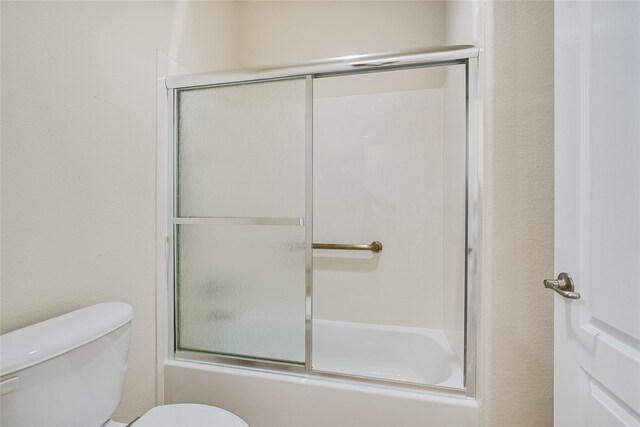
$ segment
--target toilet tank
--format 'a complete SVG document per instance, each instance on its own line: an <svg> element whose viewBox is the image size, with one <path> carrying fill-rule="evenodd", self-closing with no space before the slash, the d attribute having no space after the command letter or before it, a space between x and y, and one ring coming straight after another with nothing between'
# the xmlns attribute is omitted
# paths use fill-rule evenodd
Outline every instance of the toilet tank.
<svg viewBox="0 0 640 427"><path fill-rule="evenodd" d="M131 321L133 317L132 307L124 303L101 303L72 312L0 336L0 423L2 427L40 426L44 427L65 426L98 427L108 421L120 402L127 365Z"/></svg>

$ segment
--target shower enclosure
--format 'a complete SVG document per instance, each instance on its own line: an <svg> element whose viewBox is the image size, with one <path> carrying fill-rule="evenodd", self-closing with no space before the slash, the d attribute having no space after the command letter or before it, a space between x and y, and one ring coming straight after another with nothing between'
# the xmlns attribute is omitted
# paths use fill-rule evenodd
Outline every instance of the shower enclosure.
<svg viewBox="0 0 640 427"><path fill-rule="evenodd" d="M198 362L318 379L474 397L475 391L476 306L478 297L480 208L476 114L477 48L470 46L455 46L441 49L330 60L291 67L232 73L167 77L169 115L167 232L168 242L169 359Z"/></svg>

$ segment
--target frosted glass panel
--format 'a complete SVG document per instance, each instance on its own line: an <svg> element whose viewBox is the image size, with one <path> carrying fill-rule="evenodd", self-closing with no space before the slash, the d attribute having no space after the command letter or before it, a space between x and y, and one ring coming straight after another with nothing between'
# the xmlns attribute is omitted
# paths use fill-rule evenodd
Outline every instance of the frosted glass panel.
<svg viewBox="0 0 640 427"><path fill-rule="evenodd" d="M265 217L300 218L305 216L306 79L293 79L219 87L183 90L178 92L177 119L178 183L178 217Z"/></svg>
<svg viewBox="0 0 640 427"><path fill-rule="evenodd" d="M176 230L177 248L178 349L191 350L266 359L304 363L305 339L305 228L301 226L223 225L179 225Z"/></svg>

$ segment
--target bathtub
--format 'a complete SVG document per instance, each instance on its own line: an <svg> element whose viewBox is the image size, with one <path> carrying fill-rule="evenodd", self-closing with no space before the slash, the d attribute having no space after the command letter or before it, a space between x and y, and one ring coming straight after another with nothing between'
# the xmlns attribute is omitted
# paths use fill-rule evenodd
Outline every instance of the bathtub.
<svg viewBox="0 0 640 427"><path fill-rule="evenodd" d="M442 330L323 320L313 320L313 370L340 373L370 378L377 378L403 382L432 385L454 388L463 388L463 376L461 364L456 358Z"/></svg>
<svg viewBox="0 0 640 427"><path fill-rule="evenodd" d="M344 377L332 378L307 373L291 372L277 372L251 368L209 364L199 362L169 359L164 362L164 403L199 403L217 406L237 414L253 427L265 426L284 427L359 426L378 427L415 426L478 426L478 409L476 401L459 394L440 394L424 389L403 389L378 383L357 382ZM313 362L314 371L328 371L374 378L386 378L404 382L436 384L441 387L458 387L462 382L462 371L452 352L442 331L436 330L314 320Z"/></svg>

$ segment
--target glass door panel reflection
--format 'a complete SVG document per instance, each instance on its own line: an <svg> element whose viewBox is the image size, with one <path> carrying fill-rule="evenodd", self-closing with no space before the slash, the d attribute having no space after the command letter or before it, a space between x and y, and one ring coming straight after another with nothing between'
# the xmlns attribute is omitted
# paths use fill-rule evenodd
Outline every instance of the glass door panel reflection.
<svg viewBox="0 0 640 427"><path fill-rule="evenodd" d="M228 356L303 364L305 360L305 297L307 208L306 204L307 150L307 78L297 78L179 90L176 94L175 139L176 158L174 223L176 303L176 346L178 351L196 351Z"/></svg>

